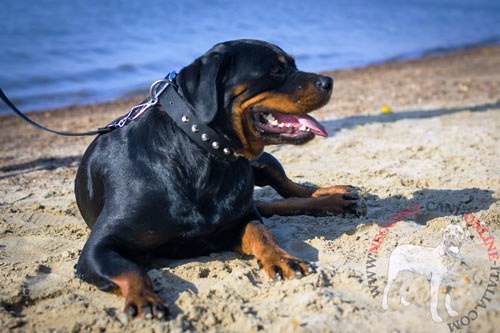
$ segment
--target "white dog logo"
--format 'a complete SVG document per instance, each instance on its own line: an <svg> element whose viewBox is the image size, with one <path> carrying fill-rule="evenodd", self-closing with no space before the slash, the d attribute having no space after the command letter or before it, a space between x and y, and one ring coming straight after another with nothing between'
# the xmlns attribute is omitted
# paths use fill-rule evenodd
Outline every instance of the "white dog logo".
<svg viewBox="0 0 500 333"><path fill-rule="evenodd" d="M441 322L444 320L439 316L437 309L440 286L442 282L446 282L446 278L449 273L450 263L462 262L459 253L466 233L462 227L458 225L451 224L442 230L442 239L439 245L435 248L408 244L397 246L392 252L389 259L388 272L388 280L383 294L382 309L388 309L388 294L393 283L399 272L408 271L422 275L430 281L430 293L431 297L430 308L432 319L436 322ZM451 308L451 298L449 292L449 287L445 297L445 306L449 316L455 316L459 314ZM411 304L404 298L400 289L401 298L401 302L405 307Z"/></svg>

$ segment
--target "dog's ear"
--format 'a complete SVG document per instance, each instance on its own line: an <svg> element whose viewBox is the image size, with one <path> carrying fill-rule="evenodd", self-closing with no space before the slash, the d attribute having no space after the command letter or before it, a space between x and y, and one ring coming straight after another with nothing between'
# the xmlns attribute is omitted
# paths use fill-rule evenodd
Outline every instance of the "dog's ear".
<svg viewBox="0 0 500 333"><path fill-rule="evenodd" d="M180 91L184 98L192 107L196 115L206 124L210 123L216 115L218 110L222 107L223 101L223 66L226 56L224 52L216 51L211 50L201 57L197 59L191 64L180 71L178 78L178 83Z"/></svg>

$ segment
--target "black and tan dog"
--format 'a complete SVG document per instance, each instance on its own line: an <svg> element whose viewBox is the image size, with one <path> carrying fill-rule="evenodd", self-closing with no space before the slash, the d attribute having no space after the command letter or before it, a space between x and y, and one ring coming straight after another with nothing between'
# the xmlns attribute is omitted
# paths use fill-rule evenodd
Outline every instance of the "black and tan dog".
<svg viewBox="0 0 500 333"><path fill-rule="evenodd" d="M146 257L184 258L205 255L215 251L231 250L254 256L267 275L274 278L288 278L313 272L311 265L283 251L262 223L261 216L288 215L362 214L364 207L354 188L347 186L320 188L296 184L287 178L282 167L276 159L262 150L266 144L304 144L316 135L327 136L325 128L306 114L326 104L332 93L333 81L330 77L299 71L291 57L278 47L262 41L240 40L218 44L181 71L177 78L177 91L195 115L216 132L230 140L240 157L232 162L219 158L191 140L161 108L155 106L123 128L98 136L86 151L77 174L75 188L78 207L92 231L76 267L78 276L104 290L118 289L125 298L125 311L132 316L164 318L169 312L153 289L151 281L141 265ZM254 202L253 186L273 186L285 199L273 202Z"/></svg>

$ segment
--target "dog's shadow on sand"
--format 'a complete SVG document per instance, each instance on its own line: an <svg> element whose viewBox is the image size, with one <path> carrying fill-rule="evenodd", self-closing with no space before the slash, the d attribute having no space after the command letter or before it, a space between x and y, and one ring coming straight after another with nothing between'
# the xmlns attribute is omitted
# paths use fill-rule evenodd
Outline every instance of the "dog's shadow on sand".
<svg viewBox="0 0 500 333"><path fill-rule="evenodd" d="M167 267L172 267L171 262L164 259L153 262L151 268L157 268L148 274L152 278L153 284L157 290L158 294L162 300L166 301L171 315L175 316L182 312L175 303L181 294L186 291L190 293L197 294L198 292L196 285L189 281L184 279L173 273L168 269L164 269ZM203 262L203 258L196 258L194 262ZM166 264L170 262L170 265Z"/></svg>
<svg viewBox="0 0 500 333"><path fill-rule="evenodd" d="M376 123L390 123L407 119L424 119L438 117L463 112L471 112L475 113L480 112L484 112L492 109L496 109L500 108L500 102L497 102L481 104L477 105L452 108L440 108L428 110L414 110L392 113L386 113L371 115L354 115L339 119L322 121L322 123L327 129L334 136L337 131L341 129L350 129L354 127Z"/></svg>
<svg viewBox="0 0 500 333"><path fill-rule="evenodd" d="M82 156L76 155L75 156L55 157L49 157L39 158L35 160L23 163L19 163L2 166L0 166L0 172L5 174L0 174L0 180L3 179L15 177L23 174L30 173L35 171L44 170L53 170L64 167L68 168L71 167L75 167L79 165Z"/></svg>
<svg viewBox="0 0 500 333"><path fill-rule="evenodd" d="M375 223L383 227L392 218L398 218L398 212L411 208L414 213L408 218L403 218L402 221L412 221L423 226L429 221L441 217L455 217L461 220L465 214L478 212L487 209L498 200L493 197L494 191L476 188L468 188L459 190L441 189L423 189L415 191L409 198L400 195L383 198L367 193L363 194L368 210L366 217L342 216L316 217L306 216L280 217L271 217L266 222L271 225L271 229L279 233L279 239L286 249L295 255L309 261L318 261L319 250L305 242L318 237L328 240L335 240L344 234L354 235L359 225L369 225ZM268 190L266 194L273 190Z"/></svg>
<svg viewBox="0 0 500 333"><path fill-rule="evenodd" d="M171 270L184 265L189 265L189 267L183 269L184 273L189 272L189 279L202 279L210 277L211 269L208 264L214 261L229 261L239 259L251 258L247 256L242 256L234 252L227 251L209 255L193 258L179 259L157 258L150 261L148 267L149 271L148 274L152 280L154 287L161 299L165 301L173 318L183 311L176 305L176 301L178 300L182 293L186 292L197 295L199 291L195 284L175 274ZM231 268L227 268L228 271L231 272Z"/></svg>

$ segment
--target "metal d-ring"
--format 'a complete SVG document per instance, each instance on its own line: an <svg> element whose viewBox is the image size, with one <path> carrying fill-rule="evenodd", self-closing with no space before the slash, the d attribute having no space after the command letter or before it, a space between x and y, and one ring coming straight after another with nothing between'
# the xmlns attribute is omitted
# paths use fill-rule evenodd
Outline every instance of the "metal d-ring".
<svg viewBox="0 0 500 333"><path fill-rule="evenodd" d="M158 97L163 93L170 83L170 81L165 79L161 79L156 81L151 85L149 94L151 99L150 106L156 105L158 101ZM167 83L162 86L160 85L165 82L165 83Z"/></svg>
<svg viewBox="0 0 500 333"><path fill-rule="evenodd" d="M120 128L125 126L130 120L134 120L141 116L144 112L157 104L159 100L159 96L164 92L169 85L175 85L174 81L176 76L176 72L171 72L165 79L161 79L156 81L152 83L149 90L150 100L132 107L125 117L123 117L117 121L110 124L106 127L115 128ZM172 105L172 102L169 103Z"/></svg>

